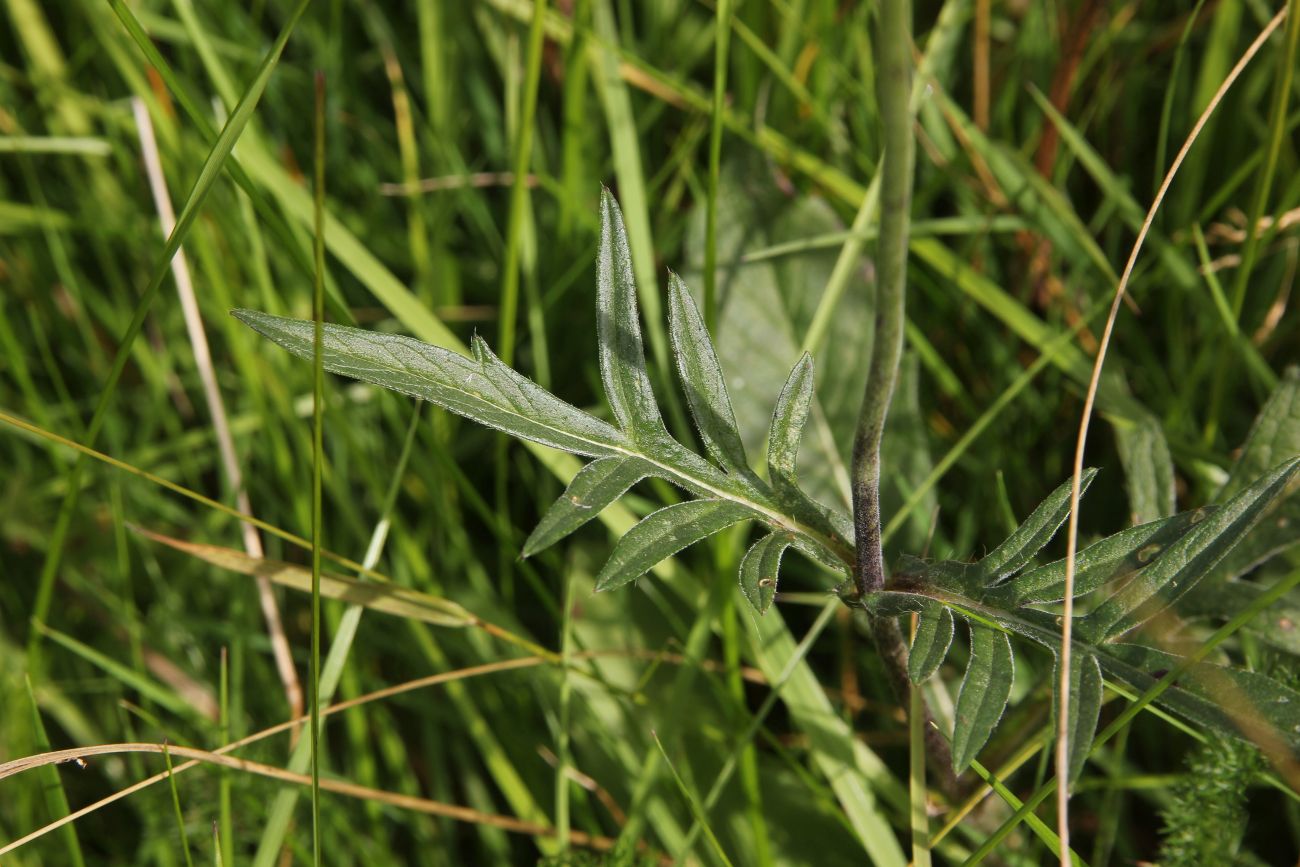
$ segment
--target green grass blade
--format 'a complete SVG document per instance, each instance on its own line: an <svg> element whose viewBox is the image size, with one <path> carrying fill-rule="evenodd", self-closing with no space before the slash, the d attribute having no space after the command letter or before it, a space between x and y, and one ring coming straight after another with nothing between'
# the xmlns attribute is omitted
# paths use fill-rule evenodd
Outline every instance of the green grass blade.
<svg viewBox="0 0 1300 867"><path fill-rule="evenodd" d="M704 833L718 859L727 867L731 867L731 862L708 821L706 816L698 800L683 780L673 764L657 734L652 732L653 738L679 790L690 806L692 814Z"/></svg>
<svg viewBox="0 0 1300 867"><path fill-rule="evenodd" d="M84 438L87 446L93 447L106 418L108 408L129 358L133 344L164 281L170 273L171 261L194 222L258 104L292 32L311 1L299 0L276 40L265 56L256 74L209 152L177 219L176 225L154 267L150 281L137 304L132 319L121 339L108 377L101 387L94 412ZM85 458L79 457L67 475L67 491L61 504L39 577L32 615L35 622L43 623L48 613L67 535L81 490L80 478L84 470ZM29 643L29 666L38 670L35 653L39 642L40 631L35 630Z"/></svg>
<svg viewBox="0 0 1300 867"><path fill-rule="evenodd" d="M47 809L52 820L67 816L71 811L58 766L45 764L38 772ZM48 752L52 749L36 697L29 677L24 677L24 684L32 715L32 732L36 752ZM71 822L60 829L60 837L63 842L69 862L74 867L84 867L85 861L75 824Z"/></svg>

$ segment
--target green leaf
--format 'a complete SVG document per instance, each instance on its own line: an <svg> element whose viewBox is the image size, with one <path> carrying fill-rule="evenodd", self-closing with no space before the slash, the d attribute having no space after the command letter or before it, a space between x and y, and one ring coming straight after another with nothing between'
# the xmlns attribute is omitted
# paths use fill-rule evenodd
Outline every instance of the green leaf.
<svg viewBox="0 0 1300 867"><path fill-rule="evenodd" d="M1274 463L1300 454L1300 368L1290 368L1258 416L1220 497L1234 493L1255 477L1267 471ZM1267 515L1215 569L1215 579L1222 580L1238 577L1300 541L1300 537L1295 528L1300 525L1300 498L1294 490Z"/></svg>
<svg viewBox="0 0 1300 867"><path fill-rule="evenodd" d="M1180 538L1196 524L1214 511L1216 507L1206 507L1124 530L1086 547L1076 555L1074 594L1078 597L1093 591L1109 581L1121 578L1146 566L1170 544ZM1062 559L1024 573L986 592L983 599L1012 609L1023 604L1061 601L1065 594L1066 559Z"/></svg>
<svg viewBox="0 0 1300 867"><path fill-rule="evenodd" d="M1020 526L999 546L977 563L980 578L987 584L993 584L1018 571L1028 564L1033 558L1051 539L1068 516L1071 496L1072 480L1067 480L1042 502ZM1084 471L1081 481L1081 497L1095 476L1097 470L1090 468Z"/></svg>
<svg viewBox="0 0 1300 867"><path fill-rule="evenodd" d="M703 442L710 455L729 473L747 475L751 473L724 378L708 331L694 300L682 280L674 273L669 272L669 302L670 334L674 357L688 403Z"/></svg>
<svg viewBox="0 0 1300 867"><path fill-rule="evenodd" d="M610 192L604 189L601 200L601 236L597 265L598 287L597 316L600 368L608 400L621 427L636 442L647 445L658 444L668 438L649 379L641 334L636 287L631 256L621 210Z"/></svg>
<svg viewBox="0 0 1300 867"><path fill-rule="evenodd" d="M1292 367L1287 370L1282 381L1270 397L1253 424L1239 457L1218 497L1235 493L1282 461L1300 455L1300 368Z"/></svg>
<svg viewBox="0 0 1300 867"><path fill-rule="evenodd" d="M638 578L658 563L688 546L740 521L759 516L753 510L731 501L716 499L701 499L671 505L653 512L631 529L618 543L609 559L596 578L596 591L616 589Z"/></svg>
<svg viewBox="0 0 1300 867"><path fill-rule="evenodd" d="M1134 422L1118 419L1114 423L1119 455L1124 468L1129 498L1132 524L1140 524L1150 522L1172 515L1176 509L1174 470L1168 443L1160 421L1151 413L1143 411Z"/></svg>
<svg viewBox="0 0 1300 867"><path fill-rule="evenodd" d="M474 340L474 359L403 336L383 334L328 323L324 327L324 366L328 370L427 400L480 423L518 437L574 453L599 457L623 454L629 444L625 436L606 423L562 401L501 363L479 338ZM232 315L297 356L312 358L312 323L248 310L235 310Z"/></svg>
<svg viewBox="0 0 1300 867"><path fill-rule="evenodd" d="M750 547L742 559L739 569L740 586L746 598L760 615L765 614L773 602L776 592L782 556L787 548L793 544L792 535L783 533L773 533L764 537Z"/></svg>
<svg viewBox="0 0 1300 867"><path fill-rule="evenodd" d="M1207 579L1181 602L1178 613L1185 618L1204 617L1220 620L1230 619L1251 605L1267 588L1253 581L1231 580L1213 584ZM1253 619L1242 628L1264 643L1292 654L1300 655L1300 598L1291 594L1269 605L1266 611Z"/></svg>
<svg viewBox="0 0 1300 867"><path fill-rule="evenodd" d="M1069 778L1071 782L1077 779L1087 759L1096 731L1103 695L1103 681L1099 662L1094 655L1075 653L1072 657L1070 677L1069 726ZM1059 691L1060 675L1058 654L1057 666L1054 673L1053 686L1054 703L1053 718L1059 719Z"/></svg>
<svg viewBox="0 0 1300 867"><path fill-rule="evenodd" d="M1160 699L1161 704L1188 720L1230 737L1249 740L1280 739L1293 749L1300 748L1300 692L1264 674L1208 663L1200 663L1191 667ZM1179 656L1152 648L1131 644L1110 644L1100 659L1102 665L1141 692L1149 688L1161 677L1183 661Z"/></svg>
<svg viewBox="0 0 1300 867"><path fill-rule="evenodd" d="M946 656L954 636L954 622L951 612L946 606L934 604L927 607L919 613L916 631L911 643L908 662L908 674L913 683L921 684L935 673Z"/></svg>
<svg viewBox="0 0 1300 867"><path fill-rule="evenodd" d="M796 469L797 457L800 443L812 400L814 379L812 357L805 352L793 368L777 400L770 426L767 452L769 473L774 486L779 490L798 491Z"/></svg>
<svg viewBox="0 0 1300 867"><path fill-rule="evenodd" d="M971 654L955 707L952 749L954 770L959 774L965 770L988 740L1001 717L1009 699L1014 673L1014 664L1011 644L1005 633L971 622Z"/></svg>
<svg viewBox="0 0 1300 867"><path fill-rule="evenodd" d="M1300 465L1299 457L1284 463L1235 496L1161 553L1153 563L1138 573L1135 578L1080 622L1080 634L1096 641L1111 638L1133 628L1174 603L1193 588L1252 528L1269 505L1282 496Z"/></svg>
<svg viewBox="0 0 1300 867"><path fill-rule="evenodd" d="M537 526L524 543L522 557L529 557L543 550L573 532L596 516L634 485L654 472L653 466L636 457L607 457L598 459L586 465L577 473L564 492L547 511Z"/></svg>

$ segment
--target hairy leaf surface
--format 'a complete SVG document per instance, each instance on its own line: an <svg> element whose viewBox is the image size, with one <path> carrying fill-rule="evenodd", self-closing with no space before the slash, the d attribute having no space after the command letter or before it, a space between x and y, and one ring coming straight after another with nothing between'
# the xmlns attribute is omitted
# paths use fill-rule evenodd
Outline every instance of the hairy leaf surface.
<svg viewBox="0 0 1300 867"><path fill-rule="evenodd" d="M939 668L947 654L954 636L955 628L951 611L946 607L937 603L926 607L918 616L916 631L911 643L909 655L909 678L918 685L929 679Z"/></svg>
<svg viewBox="0 0 1300 867"><path fill-rule="evenodd" d="M639 444L656 444L668 438L651 385L647 369L641 333L635 277L621 209L608 190L603 190L601 198L601 238L598 255L598 300L597 321L600 368L608 400L621 427Z"/></svg>
<svg viewBox="0 0 1300 867"><path fill-rule="evenodd" d="M793 538L790 534L773 533L764 537L750 547L742 559L740 566L740 586L746 598L759 614L765 614L775 598L782 556L787 548L793 544Z"/></svg>
<svg viewBox="0 0 1300 867"><path fill-rule="evenodd" d="M669 290L670 334L675 360L692 415L706 449L729 474L750 474L750 470L725 381L703 318L685 285L676 274L669 273Z"/></svg>
<svg viewBox="0 0 1300 867"><path fill-rule="evenodd" d="M629 444L625 436L608 424L564 402L501 363L480 341L476 341L476 359L406 337L379 333L338 325L324 324L324 365L327 370L424 399L485 425L528 440L583 455L598 456L616 455ZM236 309L232 315L297 356L311 359L313 352L313 322Z"/></svg>
<svg viewBox="0 0 1300 867"><path fill-rule="evenodd" d="M702 499L674 504L653 512L635 526L620 540L610 558L597 576L596 591L603 591L620 587L638 578L660 562L690 545L742 520L759 516L752 510L730 501Z"/></svg>
<svg viewBox="0 0 1300 867"><path fill-rule="evenodd" d="M955 710L952 749L954 771L961 773L967 768L991 736L1008 702L1014 675L1013 653L1009 639L1005 634L989 627L971 623L971 651L966 673L960 688Z"/></svg>
<svg viewBox="0 0 1300 867"><path fill-rule="evenodd" d="M1068 724L1070 749L1069 756L1069 779L1073 781L1077 779L1085 763L1094 738L1104 692L1101 668L1096 656L1089 654L1072 655L1070 675L1070 698L1068 710L1069 720ZM1059 685L1060 681L1060 659L1058 655L1053 682L1054 699L1053 706L1053 719L1059 721L1060 705Z"/></svg>
<svg viewBox="0 0 1300 867"><path fill-rule="evenodd" d="M1188 592L1210 571L1253 526L1268 506L1282 494L1300 466L1300 459L1291 459L1243 490L1171 545L1130 582L1080 622L1080 631L1092 639L1113 637L1135 627L1171 605Z"/></svg>
<svg viewBox="0 0 1300 867"><path fill-rule="evenodd" d="M980 560L978 567L982 577L988 583L995 583L1025 567L1051 539L1068 516L1073 483L1068 479L1042 502L1020 526L998 547ZM1081 480L1081 496L1095 477L1096 469L1086 469Z"/></svg>
<svg viewBox="0 0 1300 867"><path fill-rule="evenodd" d="M586 465L577 473L564 492L552 505L524 544L522 556L528 557L541 551L578 529L627 492L633 485L654 473L654 467L641 459L633 457L610 457L598 459Z"/></svg>

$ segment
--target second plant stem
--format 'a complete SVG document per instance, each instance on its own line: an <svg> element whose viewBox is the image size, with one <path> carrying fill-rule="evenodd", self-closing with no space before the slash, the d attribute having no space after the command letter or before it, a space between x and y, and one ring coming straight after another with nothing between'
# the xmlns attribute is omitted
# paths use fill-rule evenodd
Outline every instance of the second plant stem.
<svg viewBox="0 0 1300 867"><path fill-rule="evenodd" d="M911 89L911 0L885 0L879 10L877 95L884 131L885 150L881 168L881 213L877 257L877 289L875 327L867 385L856 428L853 452L853 503L857 554L854 572L856 593L863 597L883 589L885 581L880 509L881 445L886 418L897 379L903 345L906 274L914 160L914 144L909 104Z"/></svg>

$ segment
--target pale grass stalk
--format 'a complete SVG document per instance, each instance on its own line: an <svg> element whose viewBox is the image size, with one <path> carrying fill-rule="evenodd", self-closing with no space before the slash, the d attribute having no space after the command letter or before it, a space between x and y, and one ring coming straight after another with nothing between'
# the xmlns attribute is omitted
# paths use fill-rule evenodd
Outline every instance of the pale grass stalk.
<svg viewBox="0 0 1300 867"><path fill-rule="evenodd" d="M210 351L185 253L182 246L170 262L191 347L212 422L224 474L235 496L238 511L251 515L251 504L245 487L224 404L216 379ZM292 715L300 717L303 707L303 695L272 587L268 578L257 577L259 600L266 623L276 665ZM132 97L132 107L140 139L145 168L164 237L169 237L175 226L176 220L160 158L153 127L146 105L139 97ZM265 552L256 528L247 522L241 522L242 539L246 552L253 557L261 559Z"/></svg>
<svg viewBox="0 0 1300 867"><path fill-rule="evenodd" d="M453 681L558 663L556 659L542 656L528 656L485 664L427 676L371 692L321 709L321 718L376 701ZM195 757L174 767L170 772L160 772L75 811L1 847L0 856L7 854L66 825L140 791L198 766L204 759ZM110 745L70 749L20 758L0 765L0 781L43 765L83 761L85 756L114 751ZM236 750L284 732L295 730L308 721L307 715L301 715L257 732L213 750L210 755L223 757ZM651 660L657 663L684 664L684 657L678 654L666 654L647 651L585 651L571 654L570 661L603 658L625 658ZM626 820L620 807L606 794L601 799L620 825ZM766 681L758 671L746 669L741 673L752 683L765 685ZM700 666L705 670L720 672L725 670L720 663L705 659ZM587 788L598 787L594 780L581 775L588 782L578 781ZM571 774L581 774L575 768L569 768ZM157 745L146 745L152 752ZM173 746L170 751L179 754L178 749ZM571 841L578 842L579 838L571 836Z"/></svg>
<svg viewBox="0 0 1300 867"><path fill-rule="evenodd" d="M163 743L129 742L94 746L46 753L23 760L28 765L65 763L91 756L133 753L153 753L186 757L191 761L158 775L165 780L183 768L200 763L213 764L293 784L311 786L314 779L309 775L296 773L270 765L230 756L219 752L171 745ZM359 799L374 801L401 809L449 818L459 821L485 825L506 831L540 837L552 837L557 833L554 828L504 815L493 814L458 805L377 789L330 778L319 779L321 790ZM568 838L575 844L603 851L612 850L615 840L570 829ZM0 851L6 852L22 841L16 841Z"/></svg>
<svg viewBox="0 0 1300 867"><path fill-rule="evenodd" d="M1143 222L1117 286L1095 359L1085 399L1075 450L1068 524L1064 606L1062 614L1062 641L1060 659L1059 707L1055 772L1059 784L1057 800L1057 832L1060 839L1059 856L1061 867L1071 865L1069 837L1069 693L1070 681L1075 560L1078 548L1078 514L1085 447L1102 369L1120 308L1136 262L1158 210L1184 160L1206 124L1242 72L1286 17L1285 6L1270 21L1248 48L1221 84L1198 119L1169 168Z"/></svg>

